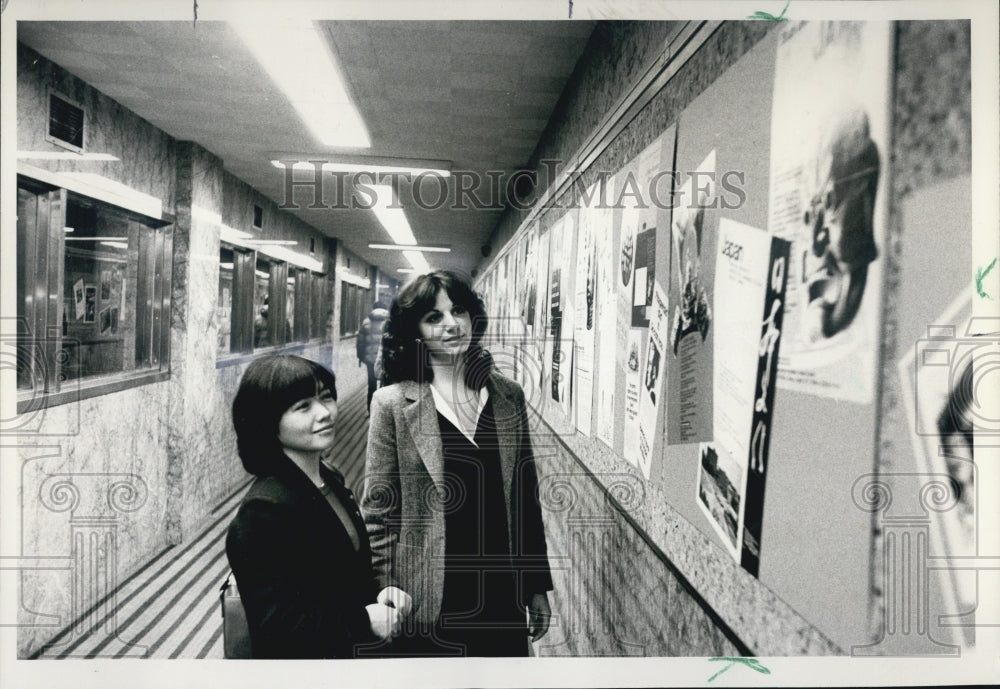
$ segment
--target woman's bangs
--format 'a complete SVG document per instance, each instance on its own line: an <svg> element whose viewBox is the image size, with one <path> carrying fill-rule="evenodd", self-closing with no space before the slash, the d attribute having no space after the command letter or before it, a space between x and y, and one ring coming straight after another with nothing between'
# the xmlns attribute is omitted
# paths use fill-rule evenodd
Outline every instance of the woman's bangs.
<svg viewBox="0 0 1000 689"><path fill-rule="evenodd" d="M275 371L272 380L272 393L277 407L281 414L301 399L310 399L329 387L328 383L322 380L318 371L305 360L288 358L283 367Z"/></svg>

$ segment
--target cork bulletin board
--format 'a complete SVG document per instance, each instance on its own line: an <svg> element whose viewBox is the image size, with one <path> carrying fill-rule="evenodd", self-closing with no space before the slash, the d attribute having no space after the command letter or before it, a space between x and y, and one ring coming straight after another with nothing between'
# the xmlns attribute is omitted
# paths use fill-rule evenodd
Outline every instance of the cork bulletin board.
<svg viewBox="0 0 1000 689"><path fill-rule="evenodd" d="M885 609L879 578L881 524L859 495L859 482L886 470L886 444L910 444L910 430L900 424L883 425L886 354L897 344L882 322L886 301L920 302L932 286L914 280L912 272L904 283L890 277L898 271L899 205L908 193L898 188L890 162L904 148L903 160L920 157L916 140L899 143L899 131L907 120L899 107L916 99L916 91L949 81L950 103L938 98L920 107L951 108L951 121L968 122L969 89L952 84L954 63L923 82L907 77L917 64L904 62L893 84L888 77L898 56L945 39L959 58L968 51L968 21L778 28L743 22L723 22L593 162L591 169L619 172L633 164L640 152L668 129L676 144L673 160L674 192L710 159L716 173L736 171L727 189L718 188L721 204L706 213L701 238L703 284L711 288L714 243L721 219L775 233L779 224L772 215L786 180L771 180L786 142L775 140L775 121L786 123L794 68L778 65L782 45L811 40L862 55L864 72L880 71L868 101L846 107L841 120L862 121L853 112L861 108L868 139L877 151L875 173L859 152L854 165L875 185L873 227L863 263L870 280L849 312L825 337L840 347L841 332L868 328L852 351L824 355L846 370L859 360L866 373L859 392L834 374L810 373L793 380L781 374L807 358L784 360L774 394L765 495L760 516L759 570L753 575L726 554L725 542L696 498L700 433L682 437L675 412L659 406L657 450L648 468L633 460L623 445L628 402L626 371L617 366L614 381L614 442L601 442L596 418L590 428L573 428L572 413L546 402L541 409L544 419L578 461L592 472L630 470L647 482L647 503L628 516L695 585L708 603L754 651L796 653L828 643L844 652L870 642ZM953 143L934 147L939 179L946 180L968 168L968 125L952 130ZM679 264L668 217L657 221L655 268L656 281L666 292ZM712 417L711 360L707 356L698 375L709 385L698 393L701 417ZM679 363L668 358L663 393L672 403L681 398ZM961 582L936 580L935 605L961 600ZM541 210L521 232L554 226L567 210ZM609 240L614 254L623 243L623 209L613 208ZM800 209L816 201L818 185L815 174L801 185ZM826 76L842 82L831 90L849 89L856 74L844 70ZM801 265L795 275L800 302L812 284ZM560 292L575 294L574 273L560 277ZM817 150L830 146L839 126L833 116L827 140L815 142ZM778 639L781 629L803 629L812 629L795 639ZM809 317L804 302L785 324L795 324ZM604 385L598 365L590 407L600 404L596 391ZM823 88L804 85L802 93L823 100ZM566 207L579 190L569 190L555 200ZM948 260L960 267L969 257L956 250ZM791 260L807 261L801 240L797 257L794 240ZM887 315L891 326L896 319L919 320L919 315ZM610 356L597 339L596 360ZM786 80L777 94L775 78ZM603 181L614 190L614 176ZM826 69L818 56L816 70ZM777 131L794 140L794 132Z"/></svg>

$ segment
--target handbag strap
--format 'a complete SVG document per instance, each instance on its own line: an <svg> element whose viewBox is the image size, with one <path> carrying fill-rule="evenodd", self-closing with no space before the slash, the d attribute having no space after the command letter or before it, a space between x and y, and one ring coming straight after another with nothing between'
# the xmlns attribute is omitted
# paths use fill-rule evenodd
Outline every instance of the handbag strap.
<svg viewBox="0 0 1000 689"><path fill-rule="evenodd" d="M232 570L226 576L219 589L219 594L221 613L224 618L225 614L224 600L228 591L233 585L231 581L232 579Z"/></svg>

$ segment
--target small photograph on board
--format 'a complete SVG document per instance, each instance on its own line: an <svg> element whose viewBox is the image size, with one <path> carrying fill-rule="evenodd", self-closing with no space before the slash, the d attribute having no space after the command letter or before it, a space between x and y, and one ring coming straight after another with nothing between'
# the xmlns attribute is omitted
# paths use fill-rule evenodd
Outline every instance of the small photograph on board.
<svg viewBox="0 0 1000 689"><path fill-rule="evenodd" d="M85 303L84 320L85 323L95 323L96 312L97 290L95 285L91 284L87 284L84 289L84 305Z"/></svg>
<svg viewBox="0 0 1000 689"><path fill-rule="evenodd" d="M106 307L99 312L99 317L100 333L105 334L109 333L111 326L111 321L110 308Z"/></svg>
<svg viewBox="0 0 1000 689"><path fill-rule="evenodd" d="M743 484L743 470L724 448L719 447L716 443L700 443L700 465L698 485L698 504L724 542L727 549L735 559L740 551L741 545L740 515L743 498L741 491Z"/></svg>
<svg viewBox="0 0 1000 689"><path fill-rule="evenodd" d="M101 270L100 289L100 298L103 303L111 299L111 270Z"/></svg>
<svg viewBox="0 0 1000 689"><path fill-rule="evenodd" d="M622 285L626 287L630 285L633 272L635 252L635 227L631 225L626 227L623 223L620 250L620 273Z"/></svg>
<svg viewBox="0 0 1000 689"><path fill-rule="evenodd" d="M644 381L644 386L653 404L656 405L656 385L659 376L660 362L660 352L655 342L651 339L648 351Z"/></svg>
<svg viewBox="0 0 1000 689"><path fill-rule="evenodd" d="M85 315L84 285L83 278L76 280L73 286L74 306L75 320L80 320Z"/></svg>

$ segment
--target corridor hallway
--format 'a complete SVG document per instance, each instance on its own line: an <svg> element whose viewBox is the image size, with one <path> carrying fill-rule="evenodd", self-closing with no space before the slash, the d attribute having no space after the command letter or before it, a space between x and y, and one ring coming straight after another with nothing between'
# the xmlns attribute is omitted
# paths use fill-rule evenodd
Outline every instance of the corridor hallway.
<svg viewBox="0 0 1000 689"><path fill-rule="evenodd" d="M32 658L52 659L73 658L135 658L180 659L223 658L222 620L218 590L229 569L225 553L225 534L253 479L246 481L212 510L206 526L190 541L168 548L157 555L63 630ZM342 397L337 422L337 466L345 476L347 486L360 498L363 487L368 418L366 408L366 388L362 387ZM230 461L239 462L234 446Z"/></svg>
<svg viewBox="0 0 1000 689"><path fill-rule="evenodd" d="M703 683L722 667L684 679L673 670L711 658L789 659L825 656L939 656L955 678L956 658L990 650L991 596L998 514L982 508L1000 488L1000 450L981 442L1000 427L1000 409L975 391L1000 390L989 356L1000 321L981 320L981 309L1000 305L1000 249L996 197L1000 167L980 168L1000 133L1000 110L972 106L997 86L996 1L955 3L955 18L916 16L902 2L818 18L791 7L787 21L749 21L743 15L682 16L687 4L654 3L656 15L589 14L579 2L570 21L549 2L489 9L490 16L379 17L378 2L356 16L342 3L246 3L203 2L200 20L158 2L156 21L116 9L113 17L92 16L92 2L5 3L3 57L3 210L0 454L1 687L63 686L48 676L34 685L7 675L75 674L73 683L115 687L113 674L144 671L143 688L176 683L172 664L113 662L114 658L223 658L219 588L228 571L225 534L251 481L236 453L231 405L245 373L262 355L300 355L334 372L340 399L337 466L360 498L367 436L365 320L378 302L390 307L415 276L445 269L470 280L485 302L484 349L523 393L552 587L550 630L535 646L532 685ZM399 538L387 550L410 570L395 579L425 601L445 564L441 522L408 531L400 499ZM248 686L321 686L325 679L308 663L268 663L184 663L218 689L217 674L243 674ZM416 473L425 502L464 498L420 452L396 441L398 465ZM599 677L588 664L627 656L670 663L621 663L650 674ZM393 685L381 676L349 682L341 672L369 672L368 663L339 663L325 680L336 686ZM504 671L465 679L461 686L499 685L507 679ZM406 669L407 687L446 685ZM738 664L721 681L763 679ZM326 584L319 566L294 580ZM929 679L919 663L896 681ZM869 664L844 663L870 683ZM310 522L301 551L316 554Z"/></svg>

